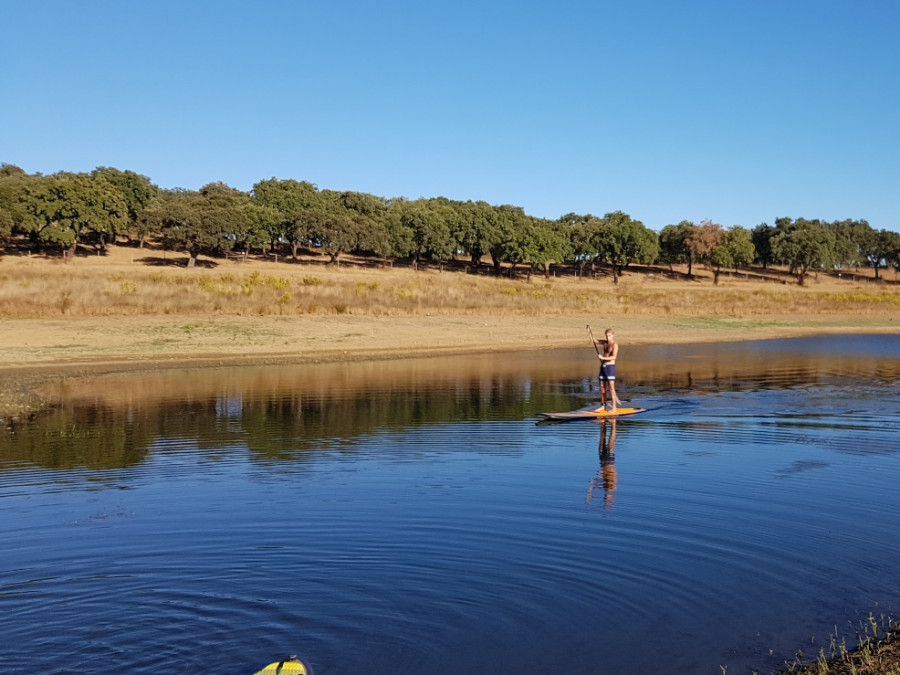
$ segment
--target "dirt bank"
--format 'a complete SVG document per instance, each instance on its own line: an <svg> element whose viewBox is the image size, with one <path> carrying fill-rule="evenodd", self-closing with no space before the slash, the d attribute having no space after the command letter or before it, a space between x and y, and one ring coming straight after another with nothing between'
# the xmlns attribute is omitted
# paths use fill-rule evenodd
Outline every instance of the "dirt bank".
<svg viewBox="0 0 900 675"><path fill-rule="evenodd" d="M401 317L343 316L272 317L206 316L133 317L6 320L0 326L0 418L40 407L42 386L65 377L168 368L384 359L439 354L546 349L584 346L590 359L590 345L585 325L591 323L597 333L612 325L621 344L673 343L744 340L843 332L895 332L895 323L891 319L856 321L852 327L836 317L769 317L764 321L747 319L635 317L623 316L612 319L586 315L569 317L487 316L470 315Z"/></svg>

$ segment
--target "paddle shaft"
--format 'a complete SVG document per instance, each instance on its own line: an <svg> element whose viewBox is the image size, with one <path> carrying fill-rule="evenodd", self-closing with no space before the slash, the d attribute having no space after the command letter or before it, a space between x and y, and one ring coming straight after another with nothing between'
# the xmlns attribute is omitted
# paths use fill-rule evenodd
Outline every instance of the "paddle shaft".
<svg viewBox="0 0 900 675"><path fill-rule="evenodd" d="M595 339L590 325L588 323L587 327L592 343L598 356L600 356L601 355L600 350Z"/></svg>

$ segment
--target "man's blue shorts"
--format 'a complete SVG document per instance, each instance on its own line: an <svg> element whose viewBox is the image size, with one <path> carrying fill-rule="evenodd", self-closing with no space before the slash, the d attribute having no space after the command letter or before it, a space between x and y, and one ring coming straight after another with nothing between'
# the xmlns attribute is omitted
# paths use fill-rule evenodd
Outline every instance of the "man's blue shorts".
<svg viewBox="0 0 900 675"><path fill-rule="evenodd" d="M610 364L602 364L599 375L600 380L604 382L614 382L616 378L615 375L615 364L614 363Z"/></svg>

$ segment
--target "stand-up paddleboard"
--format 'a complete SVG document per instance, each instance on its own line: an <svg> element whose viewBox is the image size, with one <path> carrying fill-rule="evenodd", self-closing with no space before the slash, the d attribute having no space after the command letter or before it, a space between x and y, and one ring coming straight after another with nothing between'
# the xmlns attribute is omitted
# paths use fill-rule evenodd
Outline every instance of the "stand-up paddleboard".
<svg viewBox="0 0 900 675"><path fill-rule="evenodd" d="M313 671L308 665L296 656L291 656L281 661L272 663L255 673L254 675L312 675Z"/></svg>
<svg viewBox="0 0 900 675"><path fill-rule="evenodd" d="M546 420L562 421L616 419L622 417L630 416L644 412L648 409L644 408L632 407L620 407L614 412L600 408L583 409L571 412L549 413L539 413L538 415Z"/></svg>

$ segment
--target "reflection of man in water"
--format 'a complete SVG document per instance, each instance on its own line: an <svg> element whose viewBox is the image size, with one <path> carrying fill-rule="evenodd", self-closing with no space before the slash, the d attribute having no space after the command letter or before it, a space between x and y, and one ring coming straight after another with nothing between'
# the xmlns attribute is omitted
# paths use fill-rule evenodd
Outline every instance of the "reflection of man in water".
<svg viewBox="0 0 900 675"><path fill-rule="evenodd" d="M613 494L617 486L617 474L614 462L614 448L616 437L616 420L601 420L601 434L599 448L600 468L596 477L592 479L586 497L586 504L590 504L593 491L597 486L602 486L604 493L604 508L612 509ZM607 426L611 427L607 438Z"/></svg>

